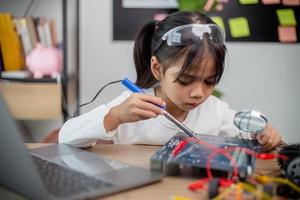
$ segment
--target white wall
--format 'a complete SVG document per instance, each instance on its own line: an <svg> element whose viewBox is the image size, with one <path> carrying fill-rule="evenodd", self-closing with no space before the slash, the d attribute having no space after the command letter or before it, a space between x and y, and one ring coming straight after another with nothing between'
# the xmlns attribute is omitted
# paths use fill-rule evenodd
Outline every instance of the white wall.
<svg viewBox="0 0 300 200"><path fill-rule="evenodd" d="M226 70L224 78L221 83L220 88L225 94L224 99L234 108L238 110L249 108L255 109L264 113L272 124L277 128L288 142L300 142L300 138L298 137L300 118L299 116L300 108L298 104L300 95L300 88L299 90L300 81L299 77L300 73L299 63L300 45L288 45L273 43L253 43L249 44L241 43L232 43L228 45L229 52L229 63Z"/></svg>
<svg viewBox="0 0 300 200"><path fill-rule="evenodd" d="M300 142L300 137L298 137L298 125L300 122L298 100L300 97L300 79L296 76L300 75L300 44L256 43L227 43L229 53L228 62L223 78L218 88L225 94L223 99L229 103L231 107L237 110L248 108L256 109L264 113L288 142ZM132 54L133 42L126 41L118 42L112 40L112 0L87 0L80 2L81 18L81 58L80 83L81 95L81 103L85 102L91 99L102 85L113 80L122 79L126 76L134 80L135 76ZM87 109L94 107L100 103L106 102L119 94L124 88L119 84L106 89L102 94L97 102Z"/></svg>

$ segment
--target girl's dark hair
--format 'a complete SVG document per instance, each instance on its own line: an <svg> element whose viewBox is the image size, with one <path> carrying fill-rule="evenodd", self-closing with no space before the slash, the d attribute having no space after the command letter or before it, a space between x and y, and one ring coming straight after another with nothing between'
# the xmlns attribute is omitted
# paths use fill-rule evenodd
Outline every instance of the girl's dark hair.
<svg viewBox="0 0 300 200"><path fill-rule="evenodd" d="M178 80L186 72L188 73L198 68L208 52L213 57L216 70L215 84L217 84L220 80L224 70L224 63L226 51L225 45L214 44L211 40L206 37L198 41L200 42L193 43L187 46L167 46L166 42L162 41L162 36L168 31L178 26L189 24L215 24L212 20L203 14L198 12L175 12L166 17L165 19L159 22L153 20L144 25L136 37L134 48L134 59L137 76L136 84L143 88L151 88L157 81L150 70L151 58L154 54L163 68L163 73L169 67L184 56L185 58L182 68L178 76L174 81Z"/></svg>

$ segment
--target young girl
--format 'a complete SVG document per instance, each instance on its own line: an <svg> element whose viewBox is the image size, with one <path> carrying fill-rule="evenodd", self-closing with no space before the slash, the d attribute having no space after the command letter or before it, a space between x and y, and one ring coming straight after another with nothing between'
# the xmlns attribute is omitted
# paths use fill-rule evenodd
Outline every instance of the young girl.
<svg viewBox="0 0 300 200"><path fill-rule="evenodd" d="M59 142L81 147L94 145L98 139L113 139L116 144L142 144L163 145L181 130L161 114L161 109L156 105L165 106L169 113L196 133L234 137L238 136L238 131L233 124L234 111L229 109L228 105L211 94L223 73L226 48L224 44L225 40L225 33L211 19L198 12L177 12L170 15L160 22L152 21L146 24L140 31L135 41L134 52L134 58L137 75L136 84L144 89L145 93L139 94L126 91L108 104L99 106L93 110L78 117L71 119L64 124L59 133ZM263 132L257 139L263 146L269 149L277 146L281 143L281 138L277 131L269 123Z"/></svg>

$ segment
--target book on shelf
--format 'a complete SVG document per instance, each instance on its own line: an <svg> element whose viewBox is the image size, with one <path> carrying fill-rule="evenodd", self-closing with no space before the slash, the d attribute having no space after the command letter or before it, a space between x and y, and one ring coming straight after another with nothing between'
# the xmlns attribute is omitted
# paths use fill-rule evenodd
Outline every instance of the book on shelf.
<svg viewBox="0 0 300 200"><path fill-rule="evenodd" d="M14 71L21 70L24 68L25 62L24 56L22 52L22 48L21 43L15 28L11 14L7 13L0 13L0 44L4 68L5 71Z"/></svg>
<svg viewBox="0 0 300 200"><path fill-rule="evenodd" d="M2 58L1 47L0 50L0 75L3 70L4 72L3 66L3 62Z"/></svg>
<svg viewBox="0 0 300 200"><path fill-rule="evenodd" d="M39 40L40 43L45 47L54 47L57 45L57 41L56 26L55 20L51 19L48 19L44 17L38 17L35 19L35 23Z"/></svg>
<svg viewBox="0 0 300 200"><path fill-rule="evenodd" d="M32 46L35 48L38 41L38 38L35 26L34 21L32 17L25 17L25 18L27 25L29 33L31 40Z"/></svg>
<svg viewBox="0 0 300 200"><path fill-rule="evenodd" d="M31 39L30 33L28 28L27 23L25 18L17 18L15 19L14 20L14 24L15 22L17 32L19 35L22 45L23 52L25 56L29 54L34 47L32 42Z"/></svg>
<svg viewBox="0 0 300 200"><path fill-rule="evenodd" d="M2 71L1 74L1 78L6 79L22 79L29 78L31 77L31 73L29 71L23 70L21 71Z"/></svg>
<svg viewBox="0 0 300 200"><path fill-rule="evenodd" d="M50 19L50 26L51 36L52 42L52 46L57 46L58 42L57 29L56 21L54 19Z"/></svg>

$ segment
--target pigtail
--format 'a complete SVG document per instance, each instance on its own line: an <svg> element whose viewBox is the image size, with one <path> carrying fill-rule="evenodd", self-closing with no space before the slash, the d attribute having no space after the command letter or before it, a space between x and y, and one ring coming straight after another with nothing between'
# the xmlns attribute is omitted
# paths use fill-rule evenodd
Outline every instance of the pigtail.
<svg viewBox="0 0 300 200"><path fill-rule="evenodd" d="M156 21L151 21L142 27L142 28L139 32L136 38L134 48L134 61L136 69L137 76L136 85L143 88L149 88L154 85L157 81L153 75L151 69L151 60L152 52L151 48L152 40L155 30L156 26Z"/></svg>

